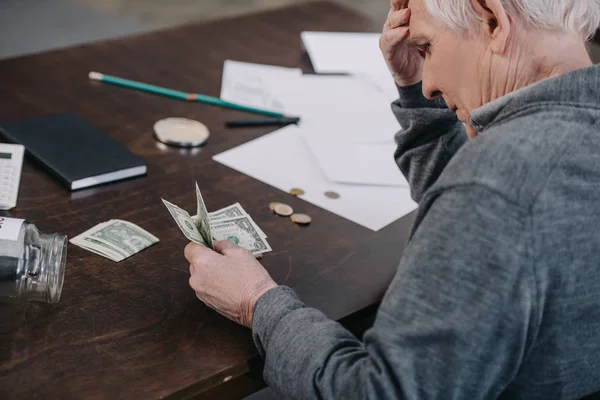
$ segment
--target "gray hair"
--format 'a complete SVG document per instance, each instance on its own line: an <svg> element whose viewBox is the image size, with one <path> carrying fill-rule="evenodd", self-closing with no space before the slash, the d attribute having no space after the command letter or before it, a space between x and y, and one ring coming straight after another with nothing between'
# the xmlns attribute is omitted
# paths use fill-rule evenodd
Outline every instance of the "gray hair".
<svg viewBox="0 0 600 400"><path fill-rule="evenodd" d="M554 31L563 31L573 33L585 41L592 37L600 25L600 0L501 0L511 16L520 16L523 21L538 29ZM468 31L479 18L473 9L471 0L424 0L425 7L432 17L455 31Z"/></svg>

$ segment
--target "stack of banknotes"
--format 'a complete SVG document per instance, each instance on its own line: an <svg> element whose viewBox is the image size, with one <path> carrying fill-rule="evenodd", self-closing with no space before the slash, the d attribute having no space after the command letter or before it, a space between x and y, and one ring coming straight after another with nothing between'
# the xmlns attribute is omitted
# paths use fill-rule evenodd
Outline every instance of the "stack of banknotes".
<svg viewBox="0 0 600 400"><path fill-rule="evenodd" d="M114 261L119 262L159 242L159 239L140 227L132 223L126 221L115 219L99 224L69 241L75 245Z"/></svg>
<svg viewBox="0 0 600 400"><path fill-rule="evenodd" d="M265 234L245 211L239 203L237 203L217 211L209 213L207 210L197 183L196 182L197 213L194 217L179 207L163 199L161 199L185 236L191 241L214 250L213 241L228 240L248 250L256 256L272 251L271 247L266 240L267 236Z"/></svg>

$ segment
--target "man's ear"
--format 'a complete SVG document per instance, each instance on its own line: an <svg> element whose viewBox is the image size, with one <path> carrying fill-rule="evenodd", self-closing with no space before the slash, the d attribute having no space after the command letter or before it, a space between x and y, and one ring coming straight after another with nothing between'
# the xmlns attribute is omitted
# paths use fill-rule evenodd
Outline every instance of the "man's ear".
<svg viewBox="0 0 600 400"><path fill-rule="evenodd" d="M473 8L476 14L480 17L483 31L488 35L490 42L492 51L498 54L504 53L508 44L511 32L513 28L513 22L507 12L501 0L471 0Z"/></svg>

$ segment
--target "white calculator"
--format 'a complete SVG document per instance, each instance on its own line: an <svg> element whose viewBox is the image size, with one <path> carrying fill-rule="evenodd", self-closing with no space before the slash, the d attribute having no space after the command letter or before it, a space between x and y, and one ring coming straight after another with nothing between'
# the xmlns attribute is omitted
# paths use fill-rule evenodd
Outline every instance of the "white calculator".
<svg viewBox="0 0 600 400"><path fill-rule="evenodd" d="M21 145L0 143L0 210L8 210L16 206L22 168L25 147Z"/></svg>

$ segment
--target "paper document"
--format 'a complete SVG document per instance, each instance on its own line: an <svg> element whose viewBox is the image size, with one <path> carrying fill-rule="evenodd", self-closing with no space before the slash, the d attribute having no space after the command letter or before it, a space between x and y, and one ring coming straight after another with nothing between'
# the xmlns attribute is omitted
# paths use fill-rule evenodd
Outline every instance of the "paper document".
<svg viewBox="0 0 600 400"><path fill-rule="evenodd" d="M390 72L386 71L378 74L373 73L371 74L356 74L356 76L363 76L373 84L379 92L383 95L386 100L390 104L398 99L399 95L397 86Z"/></svg>
<svg viewBox="0 0 600 400"><path fill-rule="evenodd" d="M286 110L295 115L301 116L300 126L311 135L318 135L325 140L343 143L393 143L395 134L399 131L400 126L391 110L390 104L381 93L377 91L371 83L361 77L343 76L331 76L306 75L293 79L289 79L286 84L274 89L274 93L285 105Z"/></svg>
<svg viewBox="0 0 600 400"><path fill-rule="evenodd" d="M324 141L313 141L309 138L305 138L308 146L319 166L328 179L335 182L371 185L396 186L408 187L408 183L395 162L393 155L397 147L394 143L387 144L365 144L343 143Z"/></svg>
<svg viewBox="0 0 600 400"><path fill-rule="evenodd" d="M387 67L379 46L379 39L382 33L350 33L328 32L310 32L306 31L301 33L302 42L311 60L313 67L317 73L378 73L388 71Z"/></svg>
<svg viewBox="0 0 600 400"><path fill-rule="evenodd" d="M365 75L349 76L335 76L301 75L300 70L263 65L236 62L227 60L225 64L221 97L227 100L261 108L270 107L275 110L301 116L300 124L302 135L311 151L314 160L328 179L335 182L370 185L407 186L392 157L396 146L393 138L400 126L390 109L390 104Z"/></svg>
<svg viewBox="0 0 600 400"><path fill-rule="evenodd" d="M333 182L371 185L408 186L393 159L393 154L396 148L394 137L401 127L392 112L388 101L364 77L354 76L328 76L306 75L289 81L286 85L275 89L289 111L302 117L300 123L301 133L323 173Z"/></svg>
<svg viewBox="0 0 600 400"><path fill-rule="evenodd" d="M396 86L379 47L379 41L380 33L350 33L328 32L301 32L302 43L311 60L313 67L317 73L342 73L356 75L367 75L372 83L385 95L386 101L391 102L398 98Z"/></svg>
<svg viewBox="0 0 600 400"><path fill-rule="evenodd" d="M284 103L273 93L272 88L282 85L285 85L288 80L298 77L302 75L302 71L298 69L256 64L227 60L224 64L222 79L221 95L220 96L222 100L238 103L243 105L282 113L286 112Z"/></svg>
<svg viewBox="0 0 600 400"><path fill-rule="evenodd" d="M418 206L411 200L409 188L402 187L353 185L333 182L326 178L317 164L301 135L302 128L289 126L212 157L214 160L288 193L292 187L301 187L306 193L300 197L311 203L372 230L377 231L413 211ZM323 194L328 191L334 191L340 195L340 199L330 199Z"/></svg>

